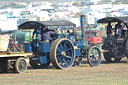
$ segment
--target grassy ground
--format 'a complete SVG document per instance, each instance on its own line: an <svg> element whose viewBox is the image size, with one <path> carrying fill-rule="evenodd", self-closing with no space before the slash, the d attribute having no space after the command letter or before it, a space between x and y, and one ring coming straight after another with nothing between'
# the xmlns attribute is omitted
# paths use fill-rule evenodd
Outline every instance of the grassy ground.
<svg viewBox="0 0 128 85"><path fill-rule="evenodd" d="M56 69L55 68L51 66L46 69L32 69L30 66L27 71L27 72L23 74L9 73L4 74L0 74L0 85L127 85L128 83L128 64L126 59L125 57L122 61L121 59L121 63L110 63L112 64L107 63L103 60L101 64L99 66L95 67L91 67L87 64L81 64L80 66L72 67L68 69L64 70ZM86 61L82 63L87 63Z"/></svg>

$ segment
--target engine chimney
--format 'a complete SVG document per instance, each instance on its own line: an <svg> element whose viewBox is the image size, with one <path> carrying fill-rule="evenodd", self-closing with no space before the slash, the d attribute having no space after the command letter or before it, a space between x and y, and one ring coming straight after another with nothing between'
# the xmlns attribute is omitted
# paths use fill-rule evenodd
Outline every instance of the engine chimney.
<svg viewBox="0 0 128 85"><path fill-rule="evenodd" d="M85 35L85 15L81 15L80 18L81 16L81 27L82 35L82 39L84 39Z"/></svg>

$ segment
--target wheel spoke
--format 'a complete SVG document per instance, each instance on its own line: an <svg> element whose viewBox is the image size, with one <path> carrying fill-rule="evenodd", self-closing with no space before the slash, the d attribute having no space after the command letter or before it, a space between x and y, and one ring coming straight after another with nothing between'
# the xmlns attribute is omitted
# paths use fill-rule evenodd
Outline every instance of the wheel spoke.
<svg viewBox="0 0 128 85"><path fill-rule="evenodd" d="M98 62L98 61L94 56L94 59L93 57L91 61L92 63L93 64L97 64Z"/></svg>
<svg viewBox="0 0 128 85"><path fill-rule="evenodd" d="M64 58L63 59L64 62L67 66L68 64Z"/></svg>
<svg viewBox="0 0 128 85"><path fill-rule="evenodd" d="M94 50L93 53L91 50L91 54L94 55L94 56L100 54Z"/></svg>
<svg viewBox="0 0 128 85"><path fill-rule="evenodd" d="M62 61L61 60L61 56L59 57L57 57L58 62Z"/></svg>
<svg viewBox="0 0 128 85"><path fill-rule="evenodd" d="M56 56L62 55L61 54L61 53L57 53Z"/></svg>
<svg viewBox="0 0 128 85"><path fill-rule="evenodd" d="M70 49L65 50L65 52L70 51L68 50L72 50L72 48L68 48Z"/></svg>
<svg viewBox="0 0 128 85"><path fill-rule="evenodd" d="M64 43L64 52L67 48L66 43Z"/></svg>
<svg viewBox="0 0 128 85"><path fill-rule="evenodd" d="M68 58L72 59L71 58L71 57L66 55L65 57Z"/></svg>
<svg viewBox="0 0 128 85"><path fill-rule="evenodd" d="M95 61L95 63L98 63L98 61L96 57L94 57Z"/></svg>
<svg viewBox="0 0 128 85"><path fill-rule="evenodd" d="M91 61L93 60L93 56L89 56Z"/></svg>
<svg viewBox="0 0 128 85"><path fill-rule="evenodd" d="M94 51L90 51L90 54L94 55Z"/></svg>
<svg viewBox="0 0 128 85"><path fill-rule="evenodd" d="M90 59L92 63L93 59L94 58Z"/></svg>
<svg viewBox="0 0 128 85"><path fill-rule="evenodd" d="M62 51L58 48L56 49L60 52Z"/></svg>
<svg viewBox="0 0 128 85"><path fill-rule="evenodd" d="M91 56L90 57L90 58L94 58L94 55L93 55Z"/></svg>
<svg viewBox="0 0 128 85"><path fill-rule="evenodd" d="M97 58L93 56L90 57L93 59L90 59L92 64L97 64L98 62Z"/></svg>
<svg viewBox="0 0 128 85"><path fill-rule="evenodd" d="M94 55L98 55L97 51Z"/></svg>
<svg viewBox="0 0 128 85"><path fill-rule="evenodd" d="M60 45L61 51L63 51L63 47L61 43Z"/></svg>

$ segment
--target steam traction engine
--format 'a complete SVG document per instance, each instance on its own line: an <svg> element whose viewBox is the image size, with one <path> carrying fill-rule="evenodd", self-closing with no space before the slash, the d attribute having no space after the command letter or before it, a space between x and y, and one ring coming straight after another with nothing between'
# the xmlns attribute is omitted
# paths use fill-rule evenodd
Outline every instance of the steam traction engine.
<svg viewBox="0 0 128 85"><path fill-rule="evenodd" d="M43 41L39 42L38 42L35 40L31 41L33 42L27 43L25 44L26 52L30 52L32 51L31 48L34 49L33 52L33 57L30 58L30 65L34 68L44 68L48 67L50 63L52 63L54 67L58 68L59 69L65 69L70 67L73 65L78 65L81 63L82 59L87 57L88 61L91 66L96 66L100 64L101 60L101 54L100 49L96 46L91 46L85 38L85 32L84 28L85 26L84 22L85 20L85 16L83 15L81 16L81 20L82 28L81 26L82 36L77 35L77 33L71 33L71 34L67 32L75 27L75 24L67 21L46 21L40 22L42 21L35 22L37 21L32 21L26 22L19 26L21 30L22 29L31 29L30 27L34 26L38 28L39 26L43 26L46 28L44 29L53 30L60 30L58 31L60 32L55 35L51 35L52 39L52 41L48 40Z"/></svg>
<svg viewBox="0 0 128 85"><path fill-rule="evenodd" d="M121 24L123 27L127 27L125 28L121 28L121 37L115 36L115 34L107 36L104 41L103 44L102 48L104 51L104 58L107 62L112 63L116 63L120 62L120 60L124 57L128 57L128 39L127 41L128 37L128 29L127 31L128 26L127 25L128 17L108 17L98 20L98 23L105 23L112 22L110 23L115 22L119 22L123 23Z"/></svg>

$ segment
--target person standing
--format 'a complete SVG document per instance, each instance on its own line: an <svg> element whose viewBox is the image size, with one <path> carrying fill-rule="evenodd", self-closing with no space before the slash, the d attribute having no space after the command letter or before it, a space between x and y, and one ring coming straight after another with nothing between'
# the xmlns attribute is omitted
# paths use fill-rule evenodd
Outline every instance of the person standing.
<svg viewBox="0 0 128 85"><path fill-rule="evenodd" d="M41 34L43 30L41 26L39 28L35 29L33 33L32 38L32 40L34 36L36 33L36 39L39 41L41 41L42 37L42 34Z"/></svg>
<svg viewBox="0 0 128 85"><path fill-rule="evenodd" d="M111 22L109 22L107 26L107 33L106 31L107 36L111 35L113 31L112 29Z"/></svg>
<svg viewBox="0 0 128 85"><path fill-rule="evenodd" d="M122 29L121 22L119 21L115 26L115 37L121 38L119 37L121 37Z"/></svg>
<svg viewBox="0 0 128 85"><path fill-rule="evenodd" d="M42 37L42 32L43 30L41 26L39 28L35 28L34 32L33 30L32 38L32 40L34 36L36 33L36 40L33 40L32 47L32 52L38 52L39 50L39 42L41 41Z"/></svg>

